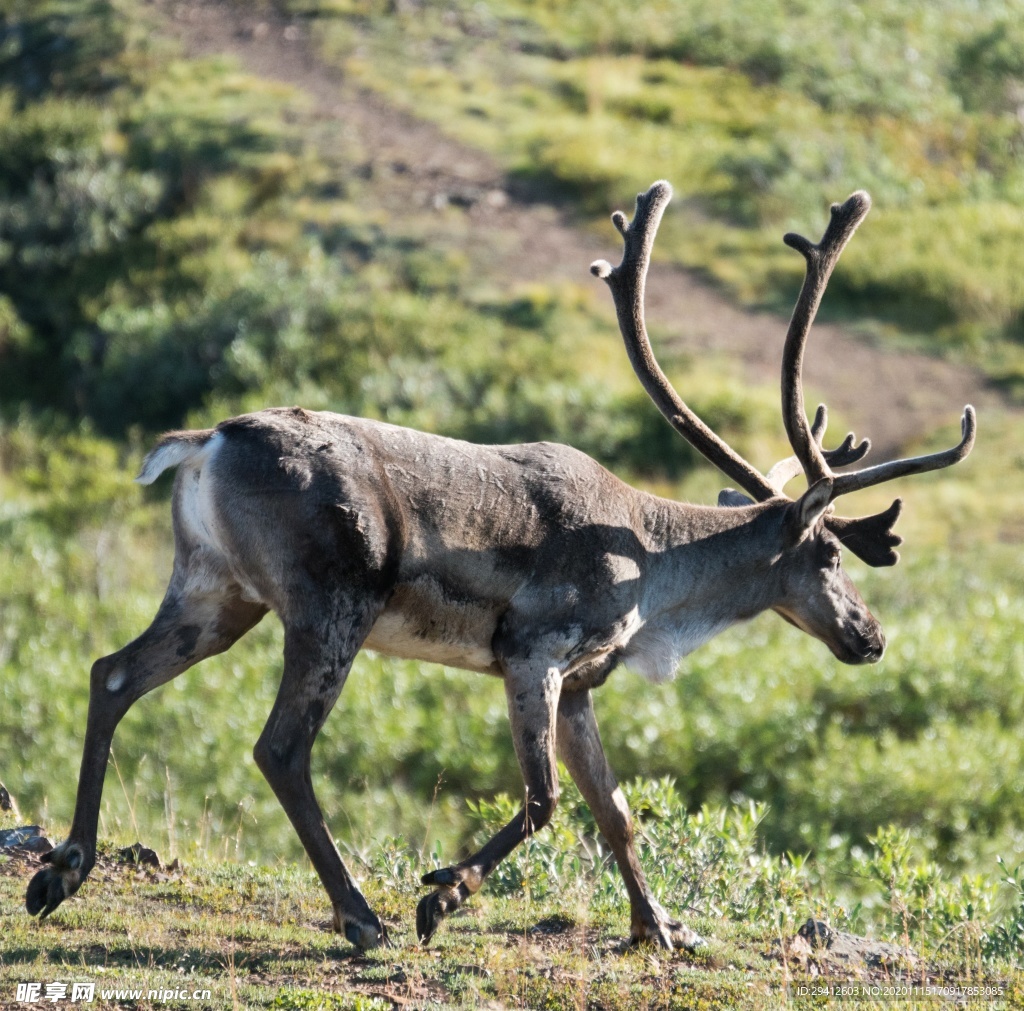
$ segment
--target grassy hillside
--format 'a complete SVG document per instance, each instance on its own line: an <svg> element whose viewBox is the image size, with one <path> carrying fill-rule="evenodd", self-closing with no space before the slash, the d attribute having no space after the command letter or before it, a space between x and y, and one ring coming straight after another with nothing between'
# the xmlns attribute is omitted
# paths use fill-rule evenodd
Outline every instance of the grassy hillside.
<svg viewBox="0 0 1024 1011"><path fill-rule="evenodd" d="M0 86L0 776L26 814L59 837L72 812L91 662L139 633L156 609L171 562L166 485L143 493L130 480L155 430L281 402L353 412L483 441L558 438L661 492L712 502L721 482L680 445L622 367L619 337L578 288L543 280L511 290L482 277L459 244L460 207L392 210L344 134L326 135L302 95L248 76L227 60L188 61L159 41L146 6L133 0L2 0ZM1014 119L985 73L1011 87L1015 47L983 39L1012 29L967 6L904 18L932 87L915 77L888 29L867 33L846 77L798 41L834 8L807 9L785 34L738 6L659 8L657 18L622 24L571 5L418 6L414 16L346 3L301 8L349 72L503 158L512 171L603 227L624 192L667 174L685 195L660 248L756 301L789 298L797 266L777 235L855 186L874 188L878 210L849 251L833 302L873 326L977 355L993 373L1017 368L1019 258ZM1024 467L1017 416L983 416L976 453L956 470L903 483L905 561L895 570L849 569L885 626L892 647L879 667L851 669L771 615L722 636L687 660L675 683L652 689L624 670L597 694L598 715L613 763L625 779L672 777L678 789L637 783L666 890L679 897L698 875L710 932L725 938L739 994L783 914L786 931L818 912L851 929L912 936L963 966L1023 955L1016 867L1024 858L1021 603ZM0 980L98 945L135 973L151 953L163 972L194 956L224 992L243 957L232 936L295 961L285 984L254 959L245 1000L273 1002L284 985L300 991L339 955L335 942L305 929L326 913L308 878L245 870L244 861L300 861L298 842L250 757L281 670L281 626L271 617L228 654L208 661L136 706L119 729L105 792L100 838L145 842L200 867L182 888L216 896L192 905L158 882L139 911L124 885L124 921L141 940L132 955L112 939L99 887L60 915L80 933L65 951L59 928L18 926L0 944ZM316 782L330 826L353 857L386 874L408 922L414 872L425 851L452 855L521 788L497 680L363 654L313 754ZM535 923L562 908L550 883L571 881L595 840L571 796L557 826L509 866L438 964L420 953L410 979L440 979L451 1001L532 999L577 1005L582 985L621 1003L691 985L702 998L724 983L596 948L576 927L621 934L622 900L603 869L588 876L570 927L557 929L565 964L539 958L534 975L516 974ZM737 386L726 365L670 360L696 409L737 448L765 468L784 451L775 390ZM386 954L341 970L338 985L393 976ZM170 943L195 908L210 916L209 940ZM713 873L684 864L704 831ZM953 72L950 55L973 39L981 54ZM457 968L488 958L507 967L489 978ZM727 893L730 876L759 895L756 908ZM14 912L22 885L3 876L3 910ZM772 40L786 48L772 73L760 68ZM889 503L872 491L850 507L866 512ZM282 908L316 902L297 928ZM251 895L264 927L230 896ZM744 821L750 800L766 805L755 826Z"/></svg>
<svg viewBox="0 0 1024 1011"><path fill-rule="evenodd" d="M1021 4L980 5L968 0L894 4L887 1L806 3L668 0L635 7L607 2L532 0L391 5L365 0L282 0L281 6L308 23L327 51L348 73L468 141L497 153L511 171L596 215L659 175L672 179L681 198L659 243L660 255L702 270L745 301L787 307L803 264L778 241L784 230L808 231L822 206L860 187L871 191L877 207L832 285L829 311L849 317L877 337L911 342L980 362L1011 391L1021 383L1024 306L1024 128L1024 42Z"/></svg>

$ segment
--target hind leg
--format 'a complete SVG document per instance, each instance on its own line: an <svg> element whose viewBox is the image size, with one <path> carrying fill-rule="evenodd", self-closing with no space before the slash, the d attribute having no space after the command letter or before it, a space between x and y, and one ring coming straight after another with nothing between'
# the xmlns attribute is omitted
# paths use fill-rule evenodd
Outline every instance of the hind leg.
<svg viewBox="0 0 1024 1011"><path fill-rule="evenodd" d="M254 758L291 821L334 906L334 929L359 948L370 948L387 942L386 931L377 916L373 913L345 865L325 823L312 785L310 763L312 745L344 686L354 658L383 605L383 600L356 600L341 593L332 600L305 600L300 619L286 620L284 674L273 709L254 749Z"/></svg>
<svg viewBox="0 0 1024 1011"><path fill-rule="evenodd" d="M243 600L237 588L214 578L196 580L177 570L152 624L139 637L120 650L96 661L92 668L86 734L73 823L68 839L44 857L49 865L34 876L25 895L28 913L47 916L65 899L76 892L94 865L99 809L110 747L116 726L134 702L203 659L227 649L266 614L266 607Z"/></svg>

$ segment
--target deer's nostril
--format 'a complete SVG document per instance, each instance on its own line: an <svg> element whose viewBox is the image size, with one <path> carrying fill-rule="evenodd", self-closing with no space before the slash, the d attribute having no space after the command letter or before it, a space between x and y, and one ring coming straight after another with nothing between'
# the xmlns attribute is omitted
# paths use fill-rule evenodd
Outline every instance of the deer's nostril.
<svg viewBox="0 0 1024 1011"><path fill-rule="evenodd" d="M886 642L884 634L880 627L877 627L868 634L864 636L864 642L865 648L864 655L874 660L880 659L884 653L886 646Z"/></svg>

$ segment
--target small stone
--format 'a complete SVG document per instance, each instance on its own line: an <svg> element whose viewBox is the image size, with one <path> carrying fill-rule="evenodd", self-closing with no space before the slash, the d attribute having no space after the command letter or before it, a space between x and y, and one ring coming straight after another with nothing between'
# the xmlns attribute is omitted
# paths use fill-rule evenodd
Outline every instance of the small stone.
<svg viewBox="0 0 1024 1011"><path fill-rule="evenodd" d="M157 869L161 869L161 863L155 851L137 842L118 851L121 862L144 866L149 866Z"/></svg>
<svg viewBox="0 0 1024 1011"><path fill-rule="evenodd" d="M32 853L45 853L53 849L53 844L44 836L40 826L24 826L13 829L0 830L0 849L6 849Z"/></svg>

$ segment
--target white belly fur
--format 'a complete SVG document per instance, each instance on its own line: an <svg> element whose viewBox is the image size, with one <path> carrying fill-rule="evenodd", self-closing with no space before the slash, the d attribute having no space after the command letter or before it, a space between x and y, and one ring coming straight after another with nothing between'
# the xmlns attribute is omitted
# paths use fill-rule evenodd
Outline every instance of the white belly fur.
<svg viewBox="0 0 1024 1011"><path fill-rule="evenodd" d="M413 582L399 587L385 610L377 620L364 644L367 648L396 657L422 660L487 673L496 671L496 662L491 645L500 611L494 602L454 601L447 597L441 587L429 577L421 577Z"/></svg>

